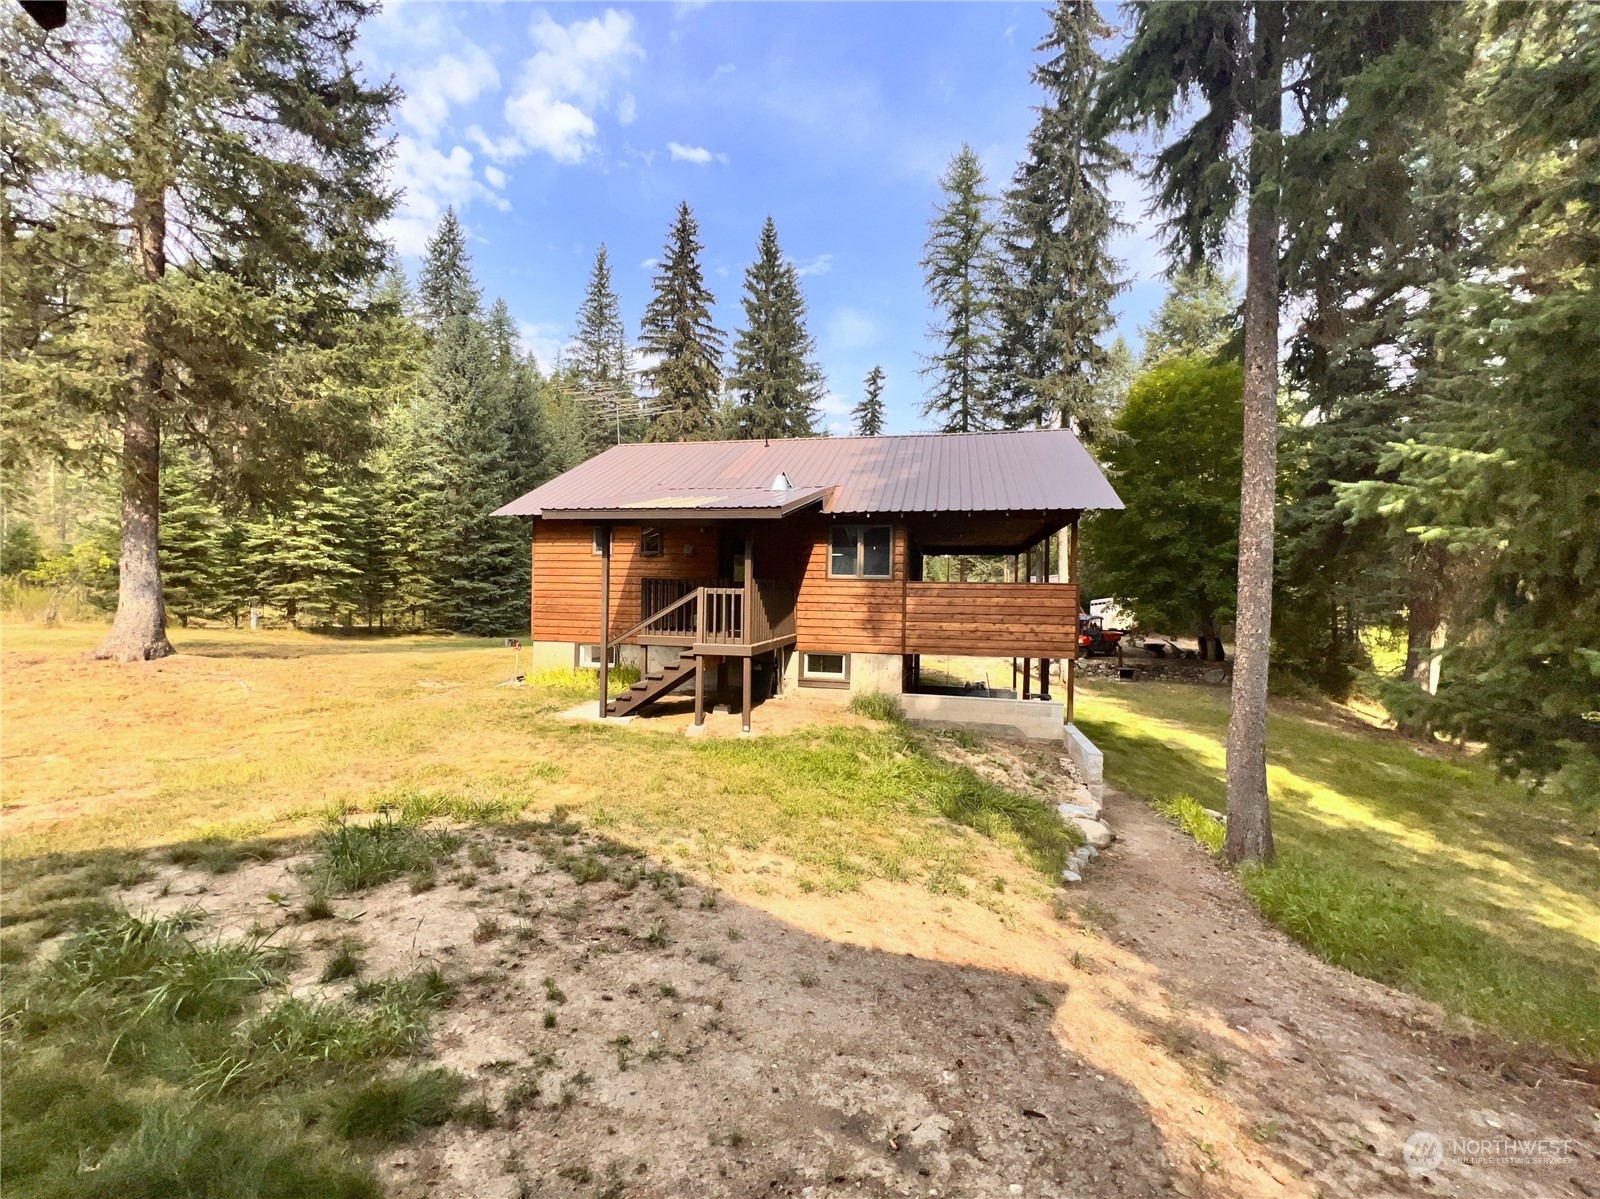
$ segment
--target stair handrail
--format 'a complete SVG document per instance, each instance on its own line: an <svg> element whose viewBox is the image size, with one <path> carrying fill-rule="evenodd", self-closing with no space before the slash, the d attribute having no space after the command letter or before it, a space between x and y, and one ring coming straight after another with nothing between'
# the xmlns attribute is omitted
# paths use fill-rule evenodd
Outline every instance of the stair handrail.
<svg viewBox="0 0 1600 1199"><path fill-rule="evenodd" d="M692 601L698 601L705 587L698 587L666 607L661 609L623 633L609 638L612 644L620 643L644 630L660 619Z"/></svg>

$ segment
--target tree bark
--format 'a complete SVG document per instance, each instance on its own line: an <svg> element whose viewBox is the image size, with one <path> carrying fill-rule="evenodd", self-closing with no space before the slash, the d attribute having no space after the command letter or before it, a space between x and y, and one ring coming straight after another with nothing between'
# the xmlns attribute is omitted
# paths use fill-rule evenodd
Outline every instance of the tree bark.
<svg viewBox="0 0 1600 1199"><path fill-rule="evenodd" d="M1227 860L1271 861L1275 854L1267 789L1266 757L1276 482L1280 237L1279 170L1284 9L1278 2L1252 5L1254 86L1249 172L1246 263L1244 419L1235 654L1227 755Z"/></svg>
<svg viewBox="0 0 1600 1199"><path fill-rule="evenodd" d="M166 174L162 161L169 92L163 49L152 26L156 14L141 4L129 9L131 41L134 47L137 97L133 136L132 256L144 295L142 325L130 361L127 398L122 413L121 538L118 604L110 632L94 652L94 657L129 662L160 658L174 653L166 634L166 619L159 567L160 417L165 372L159 353L159 300L153 292L166 271Z"/></svg>

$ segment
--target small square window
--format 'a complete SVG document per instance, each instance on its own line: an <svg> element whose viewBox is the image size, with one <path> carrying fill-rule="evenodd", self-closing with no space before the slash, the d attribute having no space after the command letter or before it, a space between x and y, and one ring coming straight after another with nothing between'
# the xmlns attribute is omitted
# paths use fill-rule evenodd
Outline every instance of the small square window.
<svg viewBox="0 0 1600 1199"><path fill-rule="evenodd" d="M891 530L889 526L865 526L862 531L862 563L861 574L865 577L888 578L891 574Z"/></svg>
<svg viewBox="0 0 1600 1199"><path fill-rule="evenodd" d="M840 653L806 652L801 655L800 682L810 685L840 687L847 686L849 677L849 655Z"/></svg>
<svg viewBox="0 0 1600 1199"><path fill-rule="evenodd" d="M663 534L660 528L645 527L641 530L640 539L640 556L645 557L660 557L663 553Z"/></svg>
<svg viewBox="0 0 1600 1199"><path fill-rule="evenodd" d="M577 663L578 669L598 669L600 657L599 644L587 643L578 645ZM617 655L618 647L612 644L609 648L608 657L611 665L614 669L618 661Z"/></svg>

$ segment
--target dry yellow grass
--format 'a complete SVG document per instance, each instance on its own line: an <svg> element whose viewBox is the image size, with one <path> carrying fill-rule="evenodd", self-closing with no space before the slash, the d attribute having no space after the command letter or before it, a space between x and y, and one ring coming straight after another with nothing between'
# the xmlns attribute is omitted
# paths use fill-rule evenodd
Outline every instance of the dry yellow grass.
<svg viewBox="0 0 1600 1199"><path fill-rule="evenodd" d="M335 638L283 631L172 630L176 657L129 667L86 658L101 630L85 627L46 630L21 625L4 629L4 829L0 847L10 859L60 851L150 847L213 836L235 838L305 832L335 809L369 809L423 792L459 808L546 810L564 804L596 826L703 872L787 876L803 890L851 890L866 878L927 879L939 890L1000 870L1015 874L1016 891L1043 892L1020 841L1003 828L989 826L990 840L938 818L935 789L951 780L942 766L897 745L889 731L839 714L838 727L815 726L754 740L684 738L678 720L628 728L562 721L555 714L588 696L589 677L512 688L513 656L500 642L447 637Z"/></svg>

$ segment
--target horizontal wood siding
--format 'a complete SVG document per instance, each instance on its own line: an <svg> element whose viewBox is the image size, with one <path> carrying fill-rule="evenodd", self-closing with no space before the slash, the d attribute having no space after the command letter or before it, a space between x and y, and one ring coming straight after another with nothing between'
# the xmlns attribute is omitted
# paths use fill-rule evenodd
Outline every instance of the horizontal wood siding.
<svg viewBox="0 0 1600 1199"><path fill-rule="evenodd" d="M891 580L832 579L827 576L831 521L808 521L806 568L799 589L796 612L796 632L800 648L818 652L901 653L903 582L906 564L906 540L903 527L894 526ZM845 523L886 523L890 522L853 520Z"/></svg>
<svg viewBox="0 0 1600 1199"><path fill-rule="evenodd" d="M532 639L592 643L599 641L601 557L592 552L592 527L585 523L535 521L532 551ZM614 525L611 570L611 633L617 635L639 622L642 578L714 579L718 565L718 543L716 529L667 524L663 525L663 556L645 558L639 555L640 526ZM693 556L683 554L685 543L694 545Z"/></svg>
<svg viewBox="0 0 1600 1199"><path fill-rule="evenodd" d="M906 653L1068 658L1076 656L1078 589L1074 584L1014 583L943 583L917 582L907 584L906 609Z"/></svg>

